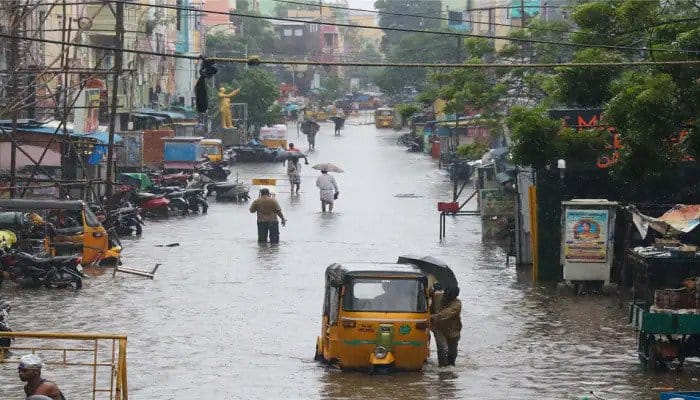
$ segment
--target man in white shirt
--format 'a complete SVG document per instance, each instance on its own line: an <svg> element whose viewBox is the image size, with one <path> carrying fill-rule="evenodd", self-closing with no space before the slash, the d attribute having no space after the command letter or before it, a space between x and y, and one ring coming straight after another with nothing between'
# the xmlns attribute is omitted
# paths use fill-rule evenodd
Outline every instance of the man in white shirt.
<svg viewBox="0 0 700 400"><path fill-rule="evenodd" d="M337 199L339 193L338 186L333 176L329 175L327 170L322 170L321 172L322 174L317 178L316 185L320 190L320 199L322 207L322 212L326 212L326 206L328 206L329 213L333 211L334 200Z"/></svg>

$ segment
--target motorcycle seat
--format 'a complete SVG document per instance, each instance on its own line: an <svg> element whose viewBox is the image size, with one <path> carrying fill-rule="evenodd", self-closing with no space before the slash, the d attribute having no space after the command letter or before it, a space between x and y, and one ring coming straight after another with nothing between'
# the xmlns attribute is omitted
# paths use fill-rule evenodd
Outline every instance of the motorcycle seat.
<svg viewBox="0 0 700 400"><path fill-rule="evenodd" d="M42 265L60 263L64 263L75 259L77 256L64 256L42 257L38 257L28 253L23 253L19 252L21 253L17 253L17 257L24 260L28 261L35 265Z"/></svg>

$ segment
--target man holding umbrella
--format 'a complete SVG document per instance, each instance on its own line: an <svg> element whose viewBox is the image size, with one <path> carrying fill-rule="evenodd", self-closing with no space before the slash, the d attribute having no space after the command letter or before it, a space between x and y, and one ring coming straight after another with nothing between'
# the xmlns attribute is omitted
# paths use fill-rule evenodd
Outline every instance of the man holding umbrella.
<svg viewBox="0 0 700 400"><path fill-rule="evenodd" d="M317 178L316 185L320 191L320 199L322 207L322 212L326 212L326 206L328 206L329 213L333 211L334 200L337 200L339 193L338 185L333 176L328 174L329 171L340 172L343 170L329 163L324 163L315 165L311 168L321 170L321 175Z"/></svg>

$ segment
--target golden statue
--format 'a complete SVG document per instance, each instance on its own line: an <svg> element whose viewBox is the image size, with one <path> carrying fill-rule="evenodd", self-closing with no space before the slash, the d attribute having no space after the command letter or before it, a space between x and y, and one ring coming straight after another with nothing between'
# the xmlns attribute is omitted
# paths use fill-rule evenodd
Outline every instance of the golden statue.
<svg viewBox="0 0 700 400"><path fill-rule="evenodd" d="M232 121L231 106L231 98L237 95L240 91L240 89L236 89L229 93L226 93L226 89L223 87L221 87L218 92L220 111L221 118L222 128L227 129L235 128Z"/></svg>

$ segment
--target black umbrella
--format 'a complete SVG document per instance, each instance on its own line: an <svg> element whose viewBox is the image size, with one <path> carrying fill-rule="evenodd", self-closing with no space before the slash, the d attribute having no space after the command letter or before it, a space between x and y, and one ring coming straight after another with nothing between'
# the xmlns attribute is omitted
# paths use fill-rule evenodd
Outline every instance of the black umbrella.
<svg viewBox="0 0 700 400"><path fill-rule="evenodd" d="M403 255L399 257L397 263L404 264L412 264L421 269L424 273L433 275L443 288L450 286L457 287L458 283L456 278L453 272L446 263L434 257L430 256Z"/></svg>
<svg viewBox="0 0 700 400"><path fill-rule="evenodd" d="M306 159L307 157L306 155L300 152L296 151L278 151L275 157L275 161L285 161L291 159L298 159L302 158Z"/></svg>

